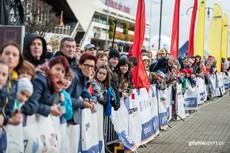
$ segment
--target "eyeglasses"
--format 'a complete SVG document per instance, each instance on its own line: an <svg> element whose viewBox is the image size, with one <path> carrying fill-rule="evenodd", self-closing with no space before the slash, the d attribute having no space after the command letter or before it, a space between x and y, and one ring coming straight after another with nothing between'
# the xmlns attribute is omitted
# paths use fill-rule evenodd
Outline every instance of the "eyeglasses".
<svg viewBox="0 0 230 153"><path fill-rule="evenodd" d="M98 74L106 76L107 74L108 73L104 73L99 71Z"/></svg>
<svg viewBox="0 0 230 153"><path fill-rule="evenodd" d="M95 67L95 65L83 64L82 65L88 68L90 68L94 69Z"/></svg>

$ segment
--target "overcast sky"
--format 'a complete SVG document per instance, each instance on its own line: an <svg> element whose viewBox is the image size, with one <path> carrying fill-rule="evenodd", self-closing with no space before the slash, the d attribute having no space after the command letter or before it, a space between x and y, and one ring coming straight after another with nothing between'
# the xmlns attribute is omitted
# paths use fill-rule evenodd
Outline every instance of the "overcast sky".
<svg viewBox="0 0 230 153"><path fill-rule="evenodd" d="M180 21L180 46L184 44L183 43L187 41L189 36L189 31L191 15L192 9L191 8L193 5L194 1L192 0L181 0ZM146 12L147 20L152 22L151 31L151 37L152 37L159 34L159 24L160 4L160 0L149 0L145 0L146 8ZM163 7L162 28L162 35L165 35L171 37L172 21L173 17L173 13L175 0L163 0ZM221 6L223 13L227 13L229 22L228 23L230 26L230 0L206 0L206 7L209 8L207 7L213 8L214 3L217 3ZM137 3L138 0L114 0L114 1L122 3L122 4L130 7L131 9L131 15L135 15L136 11ZM205 33L206 37L205 46L205 50L208 50L207 45L207 35L210 22L206 15L206 28L205 26L206 31ZM230 41L230 31L229 33L229 43ZM212 9L210 9L211 11L211 16L212 14ZM230 44L229 46L229 53L230 51Z"/></svg>

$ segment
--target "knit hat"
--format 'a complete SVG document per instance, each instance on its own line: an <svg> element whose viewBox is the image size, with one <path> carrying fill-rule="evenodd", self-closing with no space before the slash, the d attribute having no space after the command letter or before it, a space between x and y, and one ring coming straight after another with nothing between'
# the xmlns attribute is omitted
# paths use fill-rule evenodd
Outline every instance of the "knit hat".
<svg viewBox="0 0 230 153"><path fill-rule="evenodd" d="M120 56L119 52L115 49L111 49L109 53L109 59L114 58L112 57L117 57L119 60Z"/></svg>
<svg viewBox="0 0 230 153"><path fill-rule="evenodd" d="M188 73L186 69L182 69L181 71L180 69L180 72L185 74L186 75Z"/></svg>
<svg viewBox="0 0 230 153"><path fill-rule="evenodd" d="M163 71L157 70L156 74L158 74L156 75L162 79L165 79L166 75L162 72Z"/></svg>
<svg viewBox="0 0 230 153"><path fill-rule="evenodd" d="M28 91L32 96L33 93L33 86L31 82L28 78L20 78L18 81L18 92L24 90Z"/></svg>
<svg viewBox="0 0 230 153"><path fill-rule="evenodd" d="M193 73L192 69L188 68L187 71L187 73L191 75Z"/></svg>

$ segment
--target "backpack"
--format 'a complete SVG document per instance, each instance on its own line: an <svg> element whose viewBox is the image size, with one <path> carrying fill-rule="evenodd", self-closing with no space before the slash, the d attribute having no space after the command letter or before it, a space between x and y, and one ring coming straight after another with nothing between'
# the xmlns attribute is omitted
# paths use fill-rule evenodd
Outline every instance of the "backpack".
<svg viewBox="0 0 230 153"><path fill-rule="evenodd" d="M110 86L108 90L108 101L112 106L114 109L114 110L118 110L120 106L120 97L118 91L111 86Z"/></svg>

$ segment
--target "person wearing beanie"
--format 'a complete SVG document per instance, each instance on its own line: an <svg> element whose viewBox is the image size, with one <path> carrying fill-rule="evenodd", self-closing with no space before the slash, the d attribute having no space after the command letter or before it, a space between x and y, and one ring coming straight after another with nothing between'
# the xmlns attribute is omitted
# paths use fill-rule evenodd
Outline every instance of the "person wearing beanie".
<svg viewBox="0 0 230 153"><path fill-rule="evenodd" d="M115 68L119 61L120 56L119 52L115 49L111 49L109 53L109 66L112 71L114 68Z"/></svg>
<svg viewBox="0 0 230 153"><path fill-rule="evenodd" d="M119 42L117 43L118 49L119 52L123 52L124 50L125 45L126 46L124 42Z"/></svg>
<svg viewBox="0 0 230 153"><path fill-rule="evenodd" d="M194 77L192 77L193 72L191 68L186 69L187 71L187 75L186 76L188 81L192 87L195 87L196 83L196 81Z"/></svg>
<svg viewBox="0 0 230 153"><path fill-rule="evenodd" d="M18 86L16 99L14 105L14 110L18 110L16 109L20 110L23 105L29 98L33 93L33 86L31 82L28 78L20 78L18 81Z"/></svg>
<svg viewBox="0 0 230 153"><path fill-rule="evenodd" d="M18 88L17 89L17 93L16 98L14 103L13 112L12 114L19 113L21 114L21 108L23 105L33 93L33 88L32 84L28 78L24 77L25 78L20 78L17 83ZM23 127L22 118L20 122L20 123L16 125L9 125L7 126L7 130L10 131L10 136L8 137L7 138L9 142L15 142L7 144L7 148L9 152L13 152L11 151L15 150L15 144L17 144L18 145L17 152L24 152L23 141L20 140L22 139L17 139L23 137Z"/></svg>
<svg viewBox="0 0 230 153"><path fill-rule="evenodd" d="M180 70L180 73L184 76L186 76L188 72L187 73L187 69L183 68L185 69Z"/></svg>

